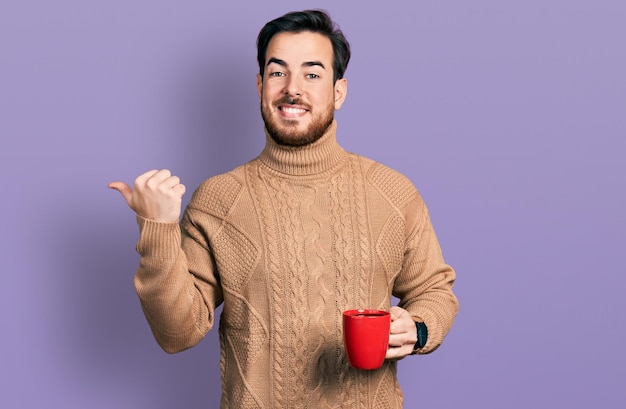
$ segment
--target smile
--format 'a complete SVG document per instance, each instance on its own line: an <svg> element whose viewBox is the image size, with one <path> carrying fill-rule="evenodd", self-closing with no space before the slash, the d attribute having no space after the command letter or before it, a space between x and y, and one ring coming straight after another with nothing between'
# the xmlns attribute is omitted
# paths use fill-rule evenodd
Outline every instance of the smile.
<svg viewBox="0 0 626 409"><path fill-rule="evenodd" d="M299 107L289 106L288 106L283 105L278 107L279 111L281 112L284 117L293 118L298 118L304 116L308 111L307 109Z"/></svg>
<svg viewBox="0 0 626 409"><path fill-rule="evenodd" d="M280 109L284 112L290 114L302 114L306 112L306 110L301 108L285 107L281 107Z"/></svg>

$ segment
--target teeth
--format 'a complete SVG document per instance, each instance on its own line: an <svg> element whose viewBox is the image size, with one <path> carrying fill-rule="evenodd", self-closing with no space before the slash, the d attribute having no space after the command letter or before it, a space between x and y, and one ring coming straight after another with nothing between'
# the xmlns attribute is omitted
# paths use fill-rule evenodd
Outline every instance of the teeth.
<svg viewBox="0 0 626 409"><path fill-rule="evenodd" d="M304 109L288 107L283 107L282 110L287 113L292 114L297 114L304 113L305 111Z"/></svg>

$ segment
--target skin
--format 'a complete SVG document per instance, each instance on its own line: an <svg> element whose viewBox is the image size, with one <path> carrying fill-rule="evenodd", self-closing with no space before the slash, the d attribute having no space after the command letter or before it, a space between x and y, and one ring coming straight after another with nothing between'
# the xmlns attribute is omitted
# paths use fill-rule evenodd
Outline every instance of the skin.
<svg viewBox="0 0 626 409"><path fill-rule="evenodd" d="M262 115L270 136L278 143L283 145L302 146L313 142L321 137L333 120L335 110L340 109L347 95L347 81L344 77L333 83L333 62L334 56L331 41L325 36L313 32L292 33L284 32L274 36L268 45L266 52L266 64L263 77L257 74L257 89L260 100Z"/></svg>
<svg viewBox="0 0 626 409"><path fill-rule="evenodd" d="M331 41L321 34L309 32L295 33L279 33L272 38L266 51L266 66L264 77L257 74L257 89L260 100L262 116L273 139L280 144L292 146L302 146L312 143L322 135L332 121L335 110L340 109L347 95L347 82L345 78L333 82L333 53ZM166 169L148 171L137 177L133 188L121 181L111 182L108 187L120 192L127 204L138 216L159 222L170 223L178 222L182 212L182 198L186 190L179 178ZM407 311L394 305L390 310L392 322L386 359L395 360L401 359L410 354L417 340L416 327L413 319Z"/></svg>
<svg viewBox="0 0 626 409"><path fill-rule="evenodd" d="M178 222L181 214L182 204L182 198L186 189L177 176L173 176L170 171L166 169L160 170L151 170L142 174L136 178L134 185L134 189L124 182L111 182L108 187L120 192L130 208L139 216L159 222Z"/></svg>

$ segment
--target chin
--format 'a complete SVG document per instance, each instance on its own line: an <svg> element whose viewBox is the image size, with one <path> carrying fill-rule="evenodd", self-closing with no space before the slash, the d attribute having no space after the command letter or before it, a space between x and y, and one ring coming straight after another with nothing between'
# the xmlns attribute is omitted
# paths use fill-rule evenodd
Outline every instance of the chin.
<svg viewBox="0 0 626 409"><path fill-rule="evenodd" d="M296 133L298 134L290 133L287 134L283 132L271 132L270 135L275 142L280 145L296 147L303 146L307 145L316 141L320 137L312 137L307 133Z"/></svg>
<svg viewBox="0 0 626 409"><path fill-rule="evenodd" d="M312 118L309 114L303 118L294 120L294 119L283 118L269 111L262 106L261 113L267 130L271 138L279 145L298 147L308 145L318 140L325 132L333 121L333 112L330 108L326 115L320 118Z"/></svg>

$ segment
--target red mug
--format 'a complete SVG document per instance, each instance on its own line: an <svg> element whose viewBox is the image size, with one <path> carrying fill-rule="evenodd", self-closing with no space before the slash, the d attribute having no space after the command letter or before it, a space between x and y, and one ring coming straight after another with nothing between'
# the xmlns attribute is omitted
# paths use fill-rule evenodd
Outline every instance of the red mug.
<svg viewBox="0 0 626 409"><path fill-rule="evenodd" d="M357 310L348 310L343 312L343 325L344 345L350 364L357 369L371 370L381 367L384 361L388 347L390 330L390 313L383 310L355 309Z"/></svg>

